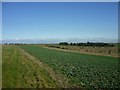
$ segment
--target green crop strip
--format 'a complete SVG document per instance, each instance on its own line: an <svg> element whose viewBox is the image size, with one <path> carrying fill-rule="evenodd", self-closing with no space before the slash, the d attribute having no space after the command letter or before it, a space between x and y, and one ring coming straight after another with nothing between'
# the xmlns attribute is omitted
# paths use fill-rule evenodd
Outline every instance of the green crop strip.
<svg viewBox="0 0 120 90"><path fill-rule="evenodd" d="M21 45L20 47L32 55L36 57L42 61L42 62L46 63L55 70L60 73L61 73L70 80L71 83L74 83L74 85L79 86L91 88L116 88L120 87L118 81L120 78L118 76L118 58L103 56L92 55L76 53L63 51L53 50L37 46L31 45Z"/></svg>
<svg viewBox="0 0 120 90"><path fill-rule="evenodd" d="M57 86L56 82L49 76L48 72L47 72L36 64L36 63L31 62L31 60L22 53L17 46L13 45L3 45L2 54L2 59L3 57L2 64L2 88L56 88Z"/></svg>

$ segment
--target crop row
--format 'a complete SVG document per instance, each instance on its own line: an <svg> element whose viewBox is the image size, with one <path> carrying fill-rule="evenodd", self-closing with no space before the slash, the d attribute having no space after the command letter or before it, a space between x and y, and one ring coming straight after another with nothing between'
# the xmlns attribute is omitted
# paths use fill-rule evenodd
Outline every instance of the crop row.
<svg viewBox="0 0 120 90"><path fill-rule="evenodd" d="M70 79L70 82L77 86L87 87L102 88L115 88L120 87L119 84L118 79L119 81L118 73L119 75L118 68L118 58L103 56L92 55L84 54L69 52L64 51L54 50L49 49L38 46L30 45L21 45L20 47L32 55L36 57L42 61L42 62L46 63L51 67L58 72L62 74L69 79Z"/></svg>

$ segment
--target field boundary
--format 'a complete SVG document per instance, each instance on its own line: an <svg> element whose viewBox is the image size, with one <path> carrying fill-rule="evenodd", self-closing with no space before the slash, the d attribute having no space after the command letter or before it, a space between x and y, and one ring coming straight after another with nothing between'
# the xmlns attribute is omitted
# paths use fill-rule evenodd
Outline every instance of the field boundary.
<svg viewBox="0 0 120 90"><path fill-rule="evenodd" d="M18 47L22 52L23 53L31 60L33 60L31 61L39 65L40 67L41 68L47 71L50 77L57 83L58 87L60 87L61 89L61 87L65 88L72 87L68 82L69 80L64 77L64 76L59 73L59 74L56 72L46 64L42 62L40 61L42 60L40 60L26 52L26 51L19 47Z"/></svg>
<svg viewBox="0 0 120 90"><path fill-rule="evenodd" d="M118 58L118 56L113 56L102 54L95 53L97 54L94 53L82 52L70 50L65 50L56 48L46 47L42 47L44 48L51 49L55 50L68 52L75 53L85 54L94 55L100 56L113 57Z"/></svg>

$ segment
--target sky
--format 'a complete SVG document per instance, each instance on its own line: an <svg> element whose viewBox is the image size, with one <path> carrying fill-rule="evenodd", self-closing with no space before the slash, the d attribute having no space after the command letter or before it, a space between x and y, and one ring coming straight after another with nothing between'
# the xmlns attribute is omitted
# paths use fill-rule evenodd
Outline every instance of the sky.
<svg viewBox="0 0 120 90"><path fill-rule="evenodd" d="M1 44L2 36L2 3L0 1L0 42Z"/></svg>
<svg viewBox="0 0 120 90"><path fill-rule="evenodd" d="M30 2L3 2L2 5L2 30L3 39L16 39L14 40L23 39L47 39L45 38L51 39L49 38L56 39L76 38L79 39L94 39L98 38L107 39L117 39L118 37L118 3L116 2L89 2L70 2L55 2Z"/></svg>

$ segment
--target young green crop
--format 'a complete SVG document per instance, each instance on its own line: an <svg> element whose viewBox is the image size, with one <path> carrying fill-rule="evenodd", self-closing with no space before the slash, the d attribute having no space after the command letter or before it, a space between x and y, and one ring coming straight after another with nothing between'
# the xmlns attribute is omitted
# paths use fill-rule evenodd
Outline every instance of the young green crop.
<svg viewBox="0 0 120 90"><path fill-rule="evenodd" d="M41 47L32 45L21 45L20 47L32 55L36 57L42 61L44 63L46 63L55 70L60 73L61 73L69 79L72 84L73 82L75 86L89 87L100 88L115 88L120 87L118 81L119 77L118 76L118 58L103 56L92 55L76 53L63 51L54 50Z"/></svg>

